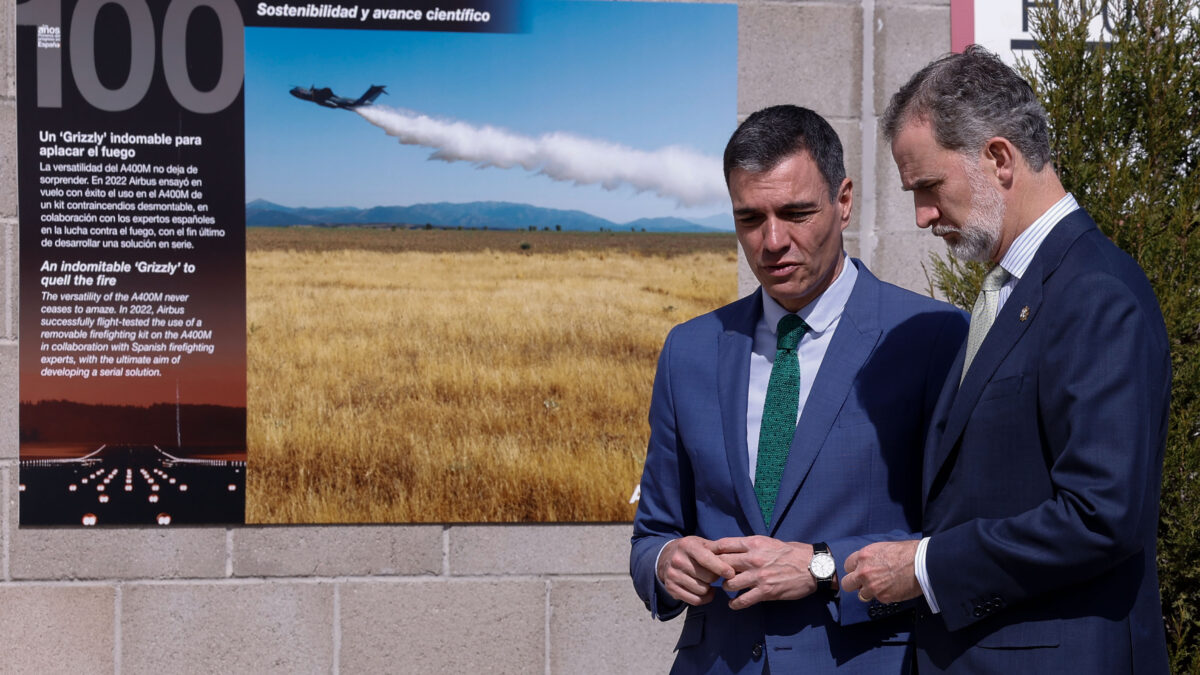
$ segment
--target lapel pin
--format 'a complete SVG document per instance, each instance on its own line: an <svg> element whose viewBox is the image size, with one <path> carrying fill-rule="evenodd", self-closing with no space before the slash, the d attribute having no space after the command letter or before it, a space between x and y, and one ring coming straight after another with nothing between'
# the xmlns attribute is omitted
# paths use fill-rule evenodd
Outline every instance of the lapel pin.
<svg viewBox="0 0 1200 675"><path fill-rule="evenodd" d="M1029 306L1024 306L1021 310L1019 314L1019 320L1022 322L1026 321L1029 318L1030 310Z"/></svg>

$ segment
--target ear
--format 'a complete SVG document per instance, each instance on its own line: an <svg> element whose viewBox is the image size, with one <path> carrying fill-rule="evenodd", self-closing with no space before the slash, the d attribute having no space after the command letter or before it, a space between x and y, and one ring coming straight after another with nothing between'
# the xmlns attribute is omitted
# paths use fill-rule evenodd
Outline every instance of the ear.
<svg viewBox="0 0 1200 675"><path fill-rule="evenodd" d="M853 207L853 183L848 176L843 179L836 195L836 202L835 206L838 210L838 214L840 221L840 229L845 230L849 223Z"/></svg>
<svg viewBox="0 0 1200 675"><path fill-rule="evenodd" d="M1003 137L995 136L985 142L982 153L982 163L986 170L990 170L996 177L1001 186L1007 189L1012 186L1016 164L1019 152L1009 140Z"/></svg>

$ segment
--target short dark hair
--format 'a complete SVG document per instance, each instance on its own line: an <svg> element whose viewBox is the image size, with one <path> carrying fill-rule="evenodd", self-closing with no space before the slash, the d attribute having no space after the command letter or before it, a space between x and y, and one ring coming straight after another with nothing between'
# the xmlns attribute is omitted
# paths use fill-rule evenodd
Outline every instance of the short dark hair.
<svg viewBox="0 0 1200 675"><path fill-rule="evenodd" d="M796 105L777 105L754 112L733 133L724 151L724 175L728 186L731 171L736 168L755 173L767 172L786 158L806 150L814 161L828 188L831 201L836 201L838 191L846 175L844 165L842 144L836 133L825 119L811 110Z"/></svg>
<svg viewBox="0 0 1200 675"><path fill-rule="evenodd" d="M880 122L883 137L890 142L906 124L914 120L927 121L938 144L947 149L965 153L980 151L987 139L998 136L1007 139L1020 151L1031 168L1039 172L1051 158L1047 115L1029 83L991 52L977 45L971 45L962 54L947 54L932 62L915 74L892 98Z"/></svg>

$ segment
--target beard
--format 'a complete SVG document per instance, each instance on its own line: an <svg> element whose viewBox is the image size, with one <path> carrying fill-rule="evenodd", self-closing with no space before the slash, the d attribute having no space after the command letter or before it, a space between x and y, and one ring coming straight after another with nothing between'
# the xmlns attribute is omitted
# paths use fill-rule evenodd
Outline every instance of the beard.
<svg viewBox="0 0 1200 675"><path fill-rule="evenodd" d="M982 170L968 158L964 162L972 195L970 211L960 229L941 225L933 227L933 233L939 235L951 233L958 235L953 239L947 239L947 245L951 254L962 260L982 262L989 262L998 245L1002 231L1005 206L1001 192L987 182Z"/></svg>

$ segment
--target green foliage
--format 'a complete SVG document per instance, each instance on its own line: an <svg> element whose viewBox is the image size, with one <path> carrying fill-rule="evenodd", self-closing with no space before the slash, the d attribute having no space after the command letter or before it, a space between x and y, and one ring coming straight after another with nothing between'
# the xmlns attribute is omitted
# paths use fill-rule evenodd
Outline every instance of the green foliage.
<svg viewBox="0 0 1200 675"><path fill-rule="evenodd" d="M953 256L943 256L936 252L930 255L930 262L933 268L932 280L928 268L921 265L932 286L936 286L947 302L970 312L981 287L983 279L991 265L977 262L965 262Z"/></svg>
<svg viewBox="0 0 1200 675"><path fill-rule="evenodd" d="M1105 234L1137 260L1150 279L1162 307L1172 351L1173 386L1160 509L1158 561L1165 622L1173 673L1200 672L1200 401L1200 71L1200 0L1109 1L1107 22L1112 30L1110 41L1089 45L1086 25L1104 9L1094 0L1073 1L1045 5L1033 28L1042 49L1036 56L1036 69L1023 63L1023 70L1048 110L1056 168L1064 185L1090 213ZM977 269L940 259L934 261L934 282L957 304L975 295Z"/></svg>

